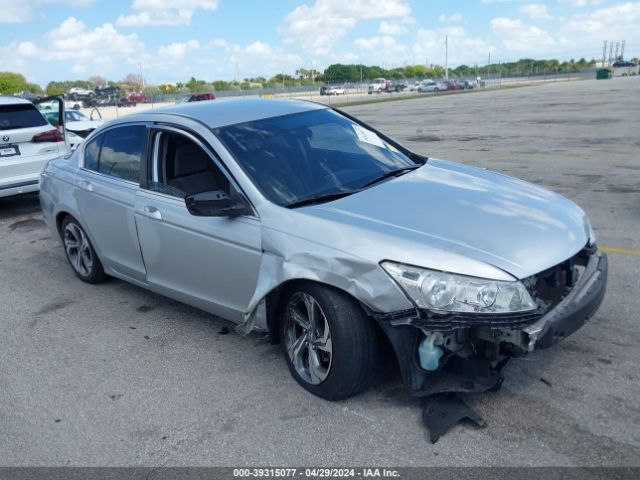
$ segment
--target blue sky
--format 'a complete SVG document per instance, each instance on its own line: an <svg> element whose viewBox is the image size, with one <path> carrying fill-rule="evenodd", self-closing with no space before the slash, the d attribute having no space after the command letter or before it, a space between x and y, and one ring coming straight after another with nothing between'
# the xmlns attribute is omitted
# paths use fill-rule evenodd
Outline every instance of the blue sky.
<svg viewBox="0 0 640 480"><path fill-rule="evenodd" d="M151 83L182 81L192 76L209 80L242 78L283 72L293 74L297 68L323 68L335 62L375 64L388 67L425 62L444 64L444 38L449 38L449 64L485 65L490 52L493 61L508 61L523 57L600 58L603 40L626 41L625 57L640 56L640 3L600 0L468 0L446 1L407 0L129 0L0 0L0 70L20 71L30 80L44 85L50 80L73 79L99 75L116 80L141 69Z"/></svg>

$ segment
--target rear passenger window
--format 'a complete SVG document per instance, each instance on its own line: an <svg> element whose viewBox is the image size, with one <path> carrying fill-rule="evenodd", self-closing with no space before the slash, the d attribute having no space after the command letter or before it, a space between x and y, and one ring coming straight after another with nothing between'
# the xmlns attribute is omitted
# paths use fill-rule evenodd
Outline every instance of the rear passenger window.
<svg viewBox="0 0 640 480"><path fill-rule="evenodd" d="M146 126L128 126L110 130L90 141L84 149L84 168L137 183L139 182L140 163L145 155L146 139Z"/></svg>
<svg viewBox="0 0 640 480"><path fill-rule="evenodd" d="M84 152L84 167L89 170L98 171L98 161L100 150L100 148L104 135L100 135L89 142L86 146Z"/></svg>
<svg viewBox="0 0 640 480"><path fill-rule="evenodd" d="M139 179L140 164L144 156L146 144L146 138L147 130L145 126L140 125L138 126L130 126L115 128L104 133L104 139L102 142L98 163L98 171L104 174L117 177L126 180L138 183Z"/></svg>

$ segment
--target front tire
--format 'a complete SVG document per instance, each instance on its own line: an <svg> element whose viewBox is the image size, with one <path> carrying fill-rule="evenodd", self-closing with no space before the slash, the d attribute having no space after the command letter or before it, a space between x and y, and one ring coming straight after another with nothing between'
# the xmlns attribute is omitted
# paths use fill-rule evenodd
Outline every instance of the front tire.
<svg viewBox="0 0 640 480"><path fill-rule="evenodd" d="M98 283L104 280L106 276L102 265L86 233L77 221L72 216L67 216L63 221L61 227L61 236L67 259L74 272L82 281L93 284Z"/></svg>
<svg viewBox="0 0 640 480"><path fill-rule="evenodd" d="M303 388L317 396L330 400L343 399L357 394L369 385L375 372L377 349L377 337L371 319L367 318L359 304L351 297L339 290L306 281L289 290L285 302L280 325L280 332L284 354L293 377Z"/></svg>

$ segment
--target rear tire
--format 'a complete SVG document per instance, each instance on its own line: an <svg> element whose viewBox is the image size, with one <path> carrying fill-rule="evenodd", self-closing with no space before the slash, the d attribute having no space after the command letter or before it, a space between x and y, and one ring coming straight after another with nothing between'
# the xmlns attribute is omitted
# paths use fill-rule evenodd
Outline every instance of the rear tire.
<svg viewBox="0 0 640 480"><path fill-rule="evenodd" d="M103 267L86 233L77 221L72 216L66 216L62 223L60 233L67 259L75 274L83 281L87 283L94 284L102 282L106 277Z"/></svg>
<svg viewBox="0 0 640 480"><path fill-rule="evenodd" d="M367 317L358 303L351 296L333 288L309 282L303 282L290 289L286 294L280 325L280 334L282 348L291 373L296 381L304 388L315 395L328 400L339 400L355 395L367 387L372 380L375 372L377 353L377 337L372 320Z"/></svg>

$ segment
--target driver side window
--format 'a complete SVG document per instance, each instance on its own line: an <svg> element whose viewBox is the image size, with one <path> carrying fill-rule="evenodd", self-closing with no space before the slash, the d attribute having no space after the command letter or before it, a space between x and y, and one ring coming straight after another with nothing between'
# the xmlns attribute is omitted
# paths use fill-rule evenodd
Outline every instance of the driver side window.
<svg viewBox="0 0 640 480"><path fill-rule="evenodd" d="M210 156L202 147L192 140L182 135L171 132L158 132L155 140L159 142L158 155L155 165L157 169L153 177L153 181L148 184L150 190L181 198L197 193L221 190L228 194L230 193L230 185L229 181Z"/></svg>

